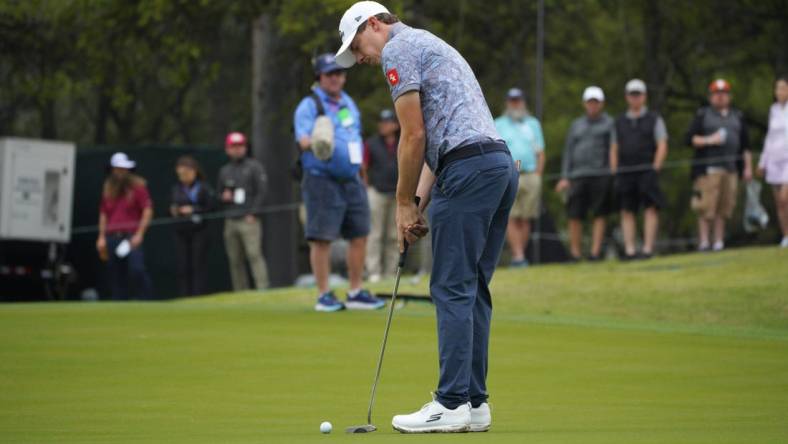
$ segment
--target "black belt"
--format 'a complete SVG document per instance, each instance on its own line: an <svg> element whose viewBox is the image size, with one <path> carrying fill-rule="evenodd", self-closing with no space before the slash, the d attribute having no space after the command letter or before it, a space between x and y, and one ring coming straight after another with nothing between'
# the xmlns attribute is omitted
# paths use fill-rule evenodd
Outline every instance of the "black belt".
<svg viewBox="0 0 788 444"><path fill-rule="evenodd" d="M437 177L450 164L456 161L489 153L502 152L510 153L508 147L504 142L479 142L467 145L454 149L439 159L435 174Z"/></svg>

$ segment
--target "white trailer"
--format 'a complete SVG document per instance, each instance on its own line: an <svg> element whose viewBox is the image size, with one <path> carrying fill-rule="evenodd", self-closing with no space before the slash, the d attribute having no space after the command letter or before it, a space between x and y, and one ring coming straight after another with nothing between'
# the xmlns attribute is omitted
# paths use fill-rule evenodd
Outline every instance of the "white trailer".
<svg viewBox="0 0 788 444"><path fill-rule="evenodd" d="M68 142L6 137L0 139L0 283L0 293L22 279L44 281L44 288L49 297L60 296L52 293L53 288L51 284L60 282L64 276L70 274L70 268L62 262L62 254L65 244L70 242L76 148L74 143ZM45 251L42 258L30 258L33 251Z"/></svg>

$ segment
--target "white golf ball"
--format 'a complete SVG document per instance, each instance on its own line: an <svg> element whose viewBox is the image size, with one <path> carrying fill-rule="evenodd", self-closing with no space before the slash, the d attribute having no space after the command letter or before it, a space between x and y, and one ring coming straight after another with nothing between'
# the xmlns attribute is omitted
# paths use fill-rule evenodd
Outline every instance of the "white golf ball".
<svg viewBox="0 0 788 444"><path fill-rule="evenodd" d="M330 433L332 430L332 425L329 421L325 421L320 424L320 432L326 434Z"/></svg>

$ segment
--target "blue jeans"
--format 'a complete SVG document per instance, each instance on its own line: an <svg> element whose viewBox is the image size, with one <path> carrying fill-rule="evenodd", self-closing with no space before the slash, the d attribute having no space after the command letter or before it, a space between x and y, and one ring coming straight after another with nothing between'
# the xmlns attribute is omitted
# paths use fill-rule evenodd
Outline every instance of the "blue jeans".
<svg viewBox="0 0 788 444"><path fill-rule="evenodd" d="M125 239L130 239L131 235L118 234L107 234L107 247L109 256L107 265L108 269L111 298L115 300L144 299L154 299L153 290L151 280L146 270L142 246L131 250L125 258L118 258L115 252L118 245Z"/></svg>
<svg viewBox="0 0 788 444"><path fill-rule="evenodd" d="M451 410L470 401L475 407L487 400L486 381L488 362L488 349L492 304L489 286L504 243L509 213L516 196L518 185L518 174L509 153L496 152L456 161L450 164L441 172L432 191L429 215L432 234L433 264L430 289L436 307L440 369L440 377L436 394L437 400Z"/></svg>

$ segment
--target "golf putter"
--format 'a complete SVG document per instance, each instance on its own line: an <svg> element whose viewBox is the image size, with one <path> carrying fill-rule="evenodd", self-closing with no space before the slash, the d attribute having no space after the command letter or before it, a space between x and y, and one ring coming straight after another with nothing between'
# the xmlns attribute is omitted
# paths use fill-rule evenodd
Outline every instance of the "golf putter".
<svg viewBox="0 0 788 444"><path fill-rule="evenodd" d="M375 399L376 390L379 380L389 332L394 310L402 270L404 266L407 253L409 246L408 242L404 239L404 250L400 255L395 282L384 332L383 340L379 357L374 381L372 387L370 400L367 415L367 424L345 428L347 433L369 433L378 430L372 423L372 411ZM418 195L415 199L417 207L420 202Z"/></svg>

